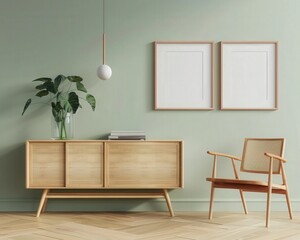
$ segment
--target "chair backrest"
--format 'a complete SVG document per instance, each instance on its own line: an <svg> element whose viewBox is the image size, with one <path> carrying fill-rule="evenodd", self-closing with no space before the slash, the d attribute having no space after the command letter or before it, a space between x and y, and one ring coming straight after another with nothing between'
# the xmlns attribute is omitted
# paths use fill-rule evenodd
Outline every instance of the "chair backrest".
<svg viewBox="0 0 300 240"><path fill-rule="evenodd" d="M241 166L240 170L245 172L264 173L269 173L269 158L263 154L267 152L283 157L284 153L284 149L285 139L283 138L246 138L244 143L244 147ZM279 161L274 161L273 168L273 174L280 174L280 165Z"/></svg>

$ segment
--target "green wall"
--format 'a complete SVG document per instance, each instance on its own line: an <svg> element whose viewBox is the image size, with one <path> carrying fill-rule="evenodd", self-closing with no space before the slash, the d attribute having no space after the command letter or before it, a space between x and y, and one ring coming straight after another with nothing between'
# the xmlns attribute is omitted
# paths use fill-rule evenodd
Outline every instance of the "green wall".
<svg viewBox="0 0 300 240"><path fill-rule="evenodd" d="M241 155L243 137L283 137L287 138L286 155L288 162L286 168L294 209L300 211L300 190L297 186L299 166L300 109L296 106L300 99L299 67L300 47L300 29L297 25L300 21L300 1L296 0L121 0L106 0L107 63L113 68L112 78L106 82L96 79L96 69L101 62L102 0L0 0L0 84L0 211L26 211L36 209L41 192L37 190L25 190L24 142L28 139L50 139L50 109L44 109L39 105L35 105L21 118L21 112L26 99L33 94L33 85L30 80L43 76L54 77L59 74L82 76L85 80L87 88L97 98L97 108L93 113L87 105L76 114L76 139L101 139L112 130L146 130L148 139L181 139L185 141L185 189L170 192L176 210L208 210L209 184L204 179L210 175L212 162L206 151L212 150ZM210 40L215 42L215 102L219 103L219 41L268 40L279 41L279 111L153 111L153 42L158 40L179 41L201 41ZM122 200L108 200L86 201L73 200L53 201L48 204L51 210L157 210L166 209L163 201ZM220 210L242 210L237 192L219 190L216 194L216 208ZM264 209L266 196L262 194L247 194L251 211ZM286 210L283 196L275 196L274 209ZM232 176L231 164L225 163L220 166L219 173Z"/></svg>

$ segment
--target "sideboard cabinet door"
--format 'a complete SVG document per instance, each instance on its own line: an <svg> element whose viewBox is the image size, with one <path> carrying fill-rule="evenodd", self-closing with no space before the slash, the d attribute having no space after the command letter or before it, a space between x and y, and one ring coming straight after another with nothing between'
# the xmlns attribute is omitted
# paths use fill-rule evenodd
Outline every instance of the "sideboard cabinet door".
<svg viewBox="0 0 300 240"><path fill-rule="evenodd" d="M66 142L66 188L99 188L103 187L103 142Z"/></svg>
<svg viewBox="0 0 300 240"><path fill-rule="evenodd" d="M182 187L181 178L181 142L161 142L142 141L138 142L108 142L106 146L106 155L105 170L106 174L105 181L105 187L110 188L143 188L141 189L177 188Z"/></svg>
<svg viewBox="0 0 300 240"><path fill-rule="evenodd" d="M28 154L27 179L27 187L38 188L43 188L64 187L65 183L65 148L63 142L47 142L43 143L39 142L31 142L27 147Z"/></svg>

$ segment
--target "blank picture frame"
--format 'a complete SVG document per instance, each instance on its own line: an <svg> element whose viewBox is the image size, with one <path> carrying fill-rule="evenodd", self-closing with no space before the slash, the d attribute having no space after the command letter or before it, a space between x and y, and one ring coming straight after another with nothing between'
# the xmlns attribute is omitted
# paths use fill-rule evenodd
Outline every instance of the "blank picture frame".
<svg viewBox="0 0 300 240"><path fill-rule="evenodd" d="M213 110L213 42L167 42L157 41L154 42L155 54L155 91L154 110Z"/></svg>
<svg viewBox="0 0 300 240"><path fill-rule="evenodd" d="M277 110L278 106L278 42L256 42L246 41L248 42L221 42L221 110Z"/></svg>

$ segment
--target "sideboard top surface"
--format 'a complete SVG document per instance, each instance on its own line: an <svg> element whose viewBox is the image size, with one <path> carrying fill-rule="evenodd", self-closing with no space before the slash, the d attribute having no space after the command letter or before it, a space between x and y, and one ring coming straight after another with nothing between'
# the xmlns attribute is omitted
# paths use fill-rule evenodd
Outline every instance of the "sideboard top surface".
<svg viewBox="0 0 300 240"><path fill-rule="evenodd" d="M78 139L74 140L28 140L25 142L33 142L31 143L38 142L57 142L55 143L62 142L105 142L112 143L117 142L115 143L130 142L183 142L183 140L95 140L87 139L89 140L81 139Z"/></svg>

